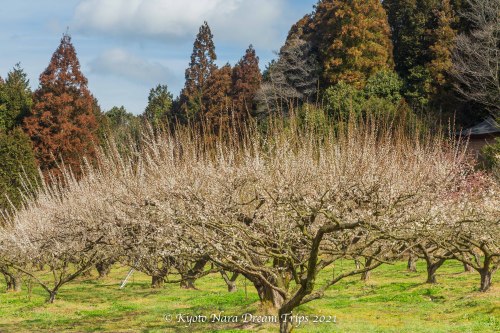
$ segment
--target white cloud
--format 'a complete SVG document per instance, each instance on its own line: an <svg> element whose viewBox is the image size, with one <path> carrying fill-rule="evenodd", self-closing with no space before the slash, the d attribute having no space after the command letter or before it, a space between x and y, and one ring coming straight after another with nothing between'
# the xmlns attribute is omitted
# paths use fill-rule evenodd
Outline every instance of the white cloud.
<svg viewBox="0 0 500 333"><path fill-rule="evenodd" d="M169 80L175 79L175 76L171 70L159 63L147 61L120 49L113 49L106 51L89 63L90 72L94 74L119 76L130 80L143 83L152 86L160 83L164 83Z"/></svg>
<svg viewBox="0 0 500 333"><path fill-rule="evenodd" d="M280 43L278 31L283 30L277 28L284 24L283 13L287 9L286 0L120 0L81 0L75 11L73 21L77 30L89 33L101 33L126 37L162 39L169 41L192 39L198 28L206 19L209 23L217 40L245 45L253 43L262 47L276 47L276 43Z"/></svg>

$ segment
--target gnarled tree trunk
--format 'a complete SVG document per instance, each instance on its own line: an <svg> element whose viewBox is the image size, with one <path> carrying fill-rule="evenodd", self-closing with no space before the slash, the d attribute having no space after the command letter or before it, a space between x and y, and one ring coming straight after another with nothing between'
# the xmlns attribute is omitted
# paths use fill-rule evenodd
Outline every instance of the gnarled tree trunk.
<svg viewBox="0 0 500 333"><path fill-rule="evenodd" d="M266 285L262 284L257 284L253 283L256 288L261 302L264 307L271 307L277 309L281 307L284 302L284 298L275 290Z"/></svg>
<svg viewBox="0 0 500 333"><path fill-rule="evenodd" d="M418 259L418 257L412 254L411 253L408 259L407 266L407 270L410 272L417 272L416 264Z"/></svg>
<svg viewBox="0 0 500 333"><path fill-rule="evenodd" d="M280 309L283 305L285 301L282 295L281 295L274 289L261 281L257 278L253 276L245 276L254 286L257 291L262 307L266 310L273 310Z"/></svg>
<svg viewBox="0 0 500 333"><path fill-rule="evenodd" d="M47 303L51 303L50 304L54 303L57 293L57 291L53 290L55 291L49 291L49 297L47 301Z"/></svg>
<svg viewBox="0 0 500 333"><path fill-rule="evenodd" d="M152 277L151 288L158 289L163 288L165 280L165 276L163 275L164 276L157 275L153 275Z"/></svg>
<svg viewBox="0 0 500 333"><path fill-rule="evenodd" d="M95 266L99 274L99 279L101 279L107 277L110 271L112 266L115 262L114 258L110 260L105 260L98 262Z"/></svg>
<svg viewBox="0 0 500 333"><path fill-rule="evenodd" d="M434 246L426 246L425 244L421 244L418 246L421 251L426 262L427 268L426 266L427 272L427 278L426 283L434 284L437 283L436 272L444 263L447 259L446 258L450 256L450 253L446 254L447 255L440 254L440 249Z"/></svg>
<svg viewBox="0 0 500 333"><path fill-rule="evenodd" d="M224 270L221 270L220 272L228 288L228 292L233 293L231 292L236 292L237 289L236 284L235 282L239 275L238 273L233 273L231 277L230 278Z"/></svg>
<svg viewBox="0 0 500 333"><path fill-rule="evenodd" d="M184 289L196 289L195 282L198 277L203 271L205 267L209 260L209 256L205 256L195 262L194 266L186 271L184 268L178 269L181 276L182 280L179 286Z"/></svg>
<svg viewBox="0 0 500 333"><path fill-rule="evenodd" d="M282 315L280 315L280 333L288 333L292 332L293 328L293 324L290 321L286 320L283 319Z"/></svg>
<svg viewBox="0 0 500 333"><path fill-rule="evenodd" d="M22 288L22 283L21 274L18 272L14 272L6 270L2 271L2 273L4 276L6 283L6 291L9 292L20 292Z"/></svg>
<svg viewBox="0 0 500 333"><path fill-rule="evenodd" d="M11 289L15 292L21 292L22 288L22 280L20 275L18 274L14 274L12 278L13 289Z"/></svg>
<svg viewBox="0 0 500 333"><path fill-rule="evenodd" d="M427 265L427 279L426 283L430 283L433 284L437 283L436 272L442 265L445 261L445 259L441 259L436 262L434 262L430 259L426 259Z"/></svg>
<svg viewBox="0 0 500 333"><path fill-rule="evenodd" d="M368 270L368 271L363 272L361 276L361 280L365 282L366 282L370 279L370 275L371 271ZM373 261L373 259L371 258L367 258L365 261L365 267L368 267L372 265Z"/></svg>
<svg viewBox="0 0 500 333"><path fill-rule="evenodd" d="M195 279L190 277L189 275L182 275L181 274L182 280L180 283L180 287L184 289L196 289L195 284Z"/></svg>
<svg viewBox="0 0 500 333"><path fill-rule="evenodd" d="M491 286L492 274L492 272L486 268L479 271L481 278L480 290L481 292L485 292L489 290Z"/></svg>

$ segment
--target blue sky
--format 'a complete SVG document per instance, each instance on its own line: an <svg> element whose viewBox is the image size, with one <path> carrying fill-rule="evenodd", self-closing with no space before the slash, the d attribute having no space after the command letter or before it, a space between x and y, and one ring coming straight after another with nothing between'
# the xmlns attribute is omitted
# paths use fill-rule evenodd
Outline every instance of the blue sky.
<svg viewBox="0 0 500 333"><path fill-rule="evenodd" d="M290 26L307 13L311 12L317 0L26 0L8 1L2 0L0 39L0 76L5 77L8 72L18 61L28 74L33 89L37 88L39 74L45 69L64 32L68 27L79 58L82 70L89 81L89 88L99 101L103 110L108 110L113 106L124 105L128 111L138 114L145 109L149 89L160 83L168 85L171 92L176 96L184 84L184 71L188 64L194 39L200 25L207 20L212 29L219 65L237 62L249 44L253 44L260 58L262 68L272 59L283 43Z"/></svg>

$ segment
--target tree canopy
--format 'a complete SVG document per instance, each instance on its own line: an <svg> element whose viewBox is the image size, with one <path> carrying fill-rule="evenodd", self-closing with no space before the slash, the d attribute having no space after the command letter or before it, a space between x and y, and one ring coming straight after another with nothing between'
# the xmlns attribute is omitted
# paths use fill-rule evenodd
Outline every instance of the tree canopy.
<svg viewBox="0 0 500 333"><path fill-rule="evenodd" d="M27 75L18 62L8 74L6 79L4 82L0 77L0 128L4 128L6 130L11 130L18 126L22 125L24 119L30 112L33 103L31 90L29 86L29 82Z"/></svg>
<svg viewBox="0 0 500 333"><path fill-rule="evenodd" d="M218 60L215 51L215 46L213 40L213 35L207 21L200 28L195 40L193 47L190 64L185 73L185 86L181 92L180 101L180 111L184 117L189 120L193 120L200 116L199 113L202 112L202 102L204 93L203 89L206 82L212 73L217 67L214 60Z"/></svg>
<svg viewBox="0 0 500 333"><path fill-rule="evenodd" d="M392 49L389 26L386 13L379 0L367 0L357 1L343 0L339 1L323 0L317 4L313 20L315 42L321 58L323 67L323 85L327 86L335 84L341 81L359 88L363 88L368 77L380 70L392 69L393 65Z"/></svg>
<svg viewBox="0 0 500 333"><path fill-rule="evenodd" d="M46 175L50 172L58 172L58 163L63 162L72 168L76 175L81 175L81 163L84 156L91 161L95 156L95 146L98 140L97 135L98 125L95 117L94 100L87 86L87 80L80 70L80 66L75 49L68 34L64 34L58 47L54 53L48 66L40 76L40 84L34 95L34 103L31 113L25 120L24 129L33 142L36 157L42 170Z"/></svg>
<svg viewBox="0 0 500 333"><path fill-rule="evenodd" d="M22 201L22 196L28 194L36 187L38 180L38 167L33 152L33 148L29 139L20 128L16 128L8 133L0 131L0 211L5 210L9 210L12 208L18 208Z"/></svg>
<svg viewBox="0 0 500 333"><path fill-rule="evenodd" d="M148 104L144 112L144 117L154 126L158 126L163 123L170 123L171 126L174 121L174 117L172 112L173 96L169 91L167 85L163 85L159 84L154 88L151 89L148 98Z"/></svg>
<svg viewBox="0 0 500 333"><path fill-rule="evenodd" d="M232 118L237 122L245 120L252 114L255 107L255 98L262 81L262 75L259 66L259 58L256 54L256 52L252 45L250 45L243 56L233 69L232 79L233 83L234 114Z"/></svg>

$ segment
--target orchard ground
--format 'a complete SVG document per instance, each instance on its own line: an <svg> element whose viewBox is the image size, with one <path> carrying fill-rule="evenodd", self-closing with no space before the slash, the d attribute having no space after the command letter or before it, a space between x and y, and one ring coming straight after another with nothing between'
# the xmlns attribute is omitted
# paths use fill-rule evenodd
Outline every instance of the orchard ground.
<svg viewBox="0 0 500 333"><path fill-rule="evenodd" d="M198 290L182 290L175 284L166 284L162 290L150 289L150 278L136 271L124 289L119 289L120 281L126 276L128 268L117 266L106 279L96 280L95 276L83 278L67 285L62 288L54 304L45 304L47 295L41 287L33 285L31 296L24 284L22 293L0 293L0 332L216 332L238 332L242 330L258 332L278 332L278 324L243 323L242 314L249 313L258 318L267 314L260 308L258 297L251 284L241 278L237 280L238 291L230 294L220 275L211 275L197 281ZM366 283L359 280L359 276L344 280L330 289L324 298L301 306L296 313L310 319L293 332L391 332L395 333L442 332L500 332L500 281L494 276L492 289L486 293L479 292L479 273L464 273L462 265L455 261L448 261L438 272L438 285L425 284L425 263L419 260L417 273L407 272L405 262L382 266L372 272L370 280ZM210 315L222 313L227 316L237 316L239 323L212 323ZM189 324L180 322L180 316L207 316L207 322ZM337 274L352 263L344 262L324 271L321 277L325 278L330 274ZM312 323L316 319L327 321L331 323Z"/></svg>

